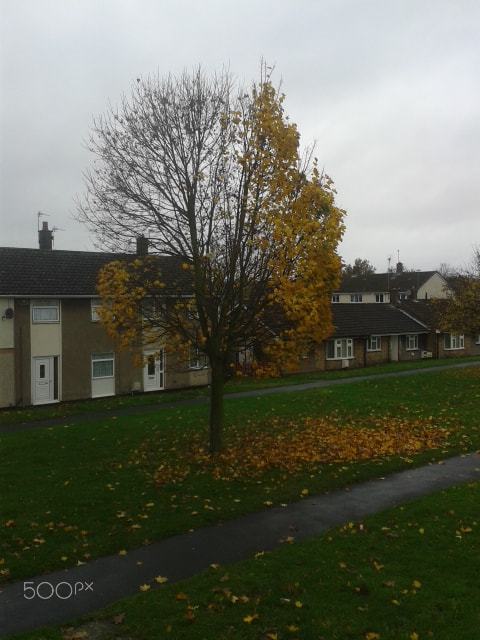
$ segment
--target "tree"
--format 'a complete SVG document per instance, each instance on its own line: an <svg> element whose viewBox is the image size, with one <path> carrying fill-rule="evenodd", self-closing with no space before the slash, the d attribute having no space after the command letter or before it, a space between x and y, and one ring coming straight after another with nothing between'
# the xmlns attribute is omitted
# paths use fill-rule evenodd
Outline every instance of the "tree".
<svg viewBox="0 0 480 640"><path fill-rule="evenodd" d="M453 275L448 276L449 287L446 299L438 299L433 301L437 326L439 330L454 333L475 333L480 332L480 247L476 246L470 263L467 267Z"/></svg>
<svg viewBox="0 0 480 640"><path fill-rule="evenodd" d="M205 352L211 369L210 430L209 448L212 453L222 449L223 388L232 354L250 335L262 340L265 351L273 360L289 362L305 348L306 341L325 339L332 331L329 303L331 292L338 285L341 263L336 251L343 232L344 211L335 206L335 190L329 177L319 173L312 149L299 154L299 132L283 111L284 95L274 88L268 68L263 64L259 81L248 91L237 88L227 71L208 80L201 68L177 77L137 79L130 99L124 97L119 109L109 106L108 113L95 121L88 147L97 157L97 164L86 175L86 194L79 206L79 217L97 235L100 246L120 250L137 235L147 235L156 254L129 262L123 260L109 267L99 279L107 328L122 335L125 346L139 340L161 343L166 339L178 349L195 348ZM275 304L285 318L284 329L275 335L265 327L264 314ZM177 291L158 261L166 256L180 261L185 277L176 279ZM141 301L147 299L149 312Z"/></svg>
<svg viewBox="0 0 480 640"><path fill-rule="evenodd" d="M344 265L342 271L343 275L348 276L358 276L371 275L375 273L375 268L367 259L356 258L353 265L348 264Z"/></svg>

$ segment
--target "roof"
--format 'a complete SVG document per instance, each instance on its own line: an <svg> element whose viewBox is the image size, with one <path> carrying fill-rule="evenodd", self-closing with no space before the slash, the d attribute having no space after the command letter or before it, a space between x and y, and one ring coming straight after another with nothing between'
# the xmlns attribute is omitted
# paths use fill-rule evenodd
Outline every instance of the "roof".
<svg viewBox="0 0 480 640"><path fill-rule="evenodd" d="M421 300L403 300L397 302L397 307L429 327L434 328L436 324L435 318L437 311L430 302ZM446 302L445 300L437 300L437 305Z"/></svg>
<svg viewBox="0 0 480 640"><path fill-rule="evenodd" d="M361 303L357 304L351 303L333 303L331 307L333 324L335 329L331 337L355 337L375 335L399 335L425 333L429 332L426 326L393 305L384 303Z"/></svg>
<svg viewBox="0 0 480 640"><path fill-rule="evenodd" d="M377 273L367 275L349 276L343 276L340 284L336 291L342 293L357 293L361 292L365 293L386 292L393 290L402 291L414 290L418 291L426 282L436 274L442 276L436 271L409 271L405 272Z"/></svg>
<svg viewBox="0 0 480 640"><path fill-rule="evenodd" d="M133 260L139 257L135 254L121 254L92 252L0 247L0 296L17 297L93 297L97 295L96 283L99 270L106 264L115 260ZM182 268L183 260L175 256L156 256L166 284L165 293L174 288L178 292L177 283L186 285L187 272Z"/></svg>

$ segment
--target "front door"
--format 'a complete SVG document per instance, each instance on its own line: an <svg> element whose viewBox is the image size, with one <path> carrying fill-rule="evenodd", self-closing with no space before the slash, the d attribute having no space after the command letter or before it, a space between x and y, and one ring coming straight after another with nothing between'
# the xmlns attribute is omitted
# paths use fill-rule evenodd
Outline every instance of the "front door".
<svg viewBox="0 0 480 640"><path fill-rule="evenodd" d="M158 351L145 353L145 363L143 373L143 383L144 391L156 391L164 389L164 352L162 348Z"/></svg>
<svg viewBox="0 0 480 640"><path fill-rule="evenodd" d="M55 360L57 359L52 356L45 357L35 357L34 359L33 404L44 404L52 402L56 399L56 379Z"/></svg>
<svg viewBox="0 0 480 640"><path fill-rule="evenodd" d="M389 341L389 360L392 361L398 361L399 357L398 335L393 335L395 336L390 336Z"/></svg>

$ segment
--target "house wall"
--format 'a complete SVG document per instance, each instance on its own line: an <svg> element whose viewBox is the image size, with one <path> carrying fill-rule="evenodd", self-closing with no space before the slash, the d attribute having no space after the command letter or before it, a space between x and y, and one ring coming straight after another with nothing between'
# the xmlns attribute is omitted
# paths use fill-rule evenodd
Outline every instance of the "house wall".
<svg viewBox="0 0 480 640"><path fill-rule="evenodd" d="M210 371L208 368L194 369L190 369L188 361L173 352L166 350L165 386L166 389L184 388L192 386L204 386L210 383Z"/></svg>
<svg viewBox="0 0 480 640"><path fill-rule="evenodd" d="M70 400L92 397L92 354L110 352L114 352L115 394L129 393L135 388L141 388L142 380L142 370L134 365L132 352L120 352L116 350L114 340L108 336L103 325L92 320L90 299L63 299L62 304L63 327L62 336L62 400Z"/></svg>
<svg viewBox="0 0 480 640"><path fill-rule="evenodd" d="M417 295L417 299L420 300L436 298L446 298L445 283L444 279L439 275L441 274L436 273L421 287L418 290Z"/></svg>
<svg viewBox="0 0 480 640"><path fill-rule="evenodd" d="M382 303L377 303L376 296L381 293L383 294L383 303L390 303L390 294L387 292L380 292L359 292L358 295L362 295L362 300L361 304L365 303L373 303L380 304ZM336 293L339 297L338 303L346 303L359 304L361 303L351 303L351 295L357 295L357 294L345 293Z"/></svg>
<svg viewBox="0 0 480 640"><path fill-rule="evenodd" d="M14 318L8 318L5 314L6 309L14 309L14 304L13 300L6 298L0 298L0 397L0 407L7 407L15 404L14 369Z"/></svg>
<svg viewBox="0 0 480 640"><path fill-rule="evenodd" d="M438 352L438 358L451 358L453 359L468 356L480 356L480 343L477 343L477 334L464 334L464 349L445 349L445 334L441 334L437 336Z"/></svg>

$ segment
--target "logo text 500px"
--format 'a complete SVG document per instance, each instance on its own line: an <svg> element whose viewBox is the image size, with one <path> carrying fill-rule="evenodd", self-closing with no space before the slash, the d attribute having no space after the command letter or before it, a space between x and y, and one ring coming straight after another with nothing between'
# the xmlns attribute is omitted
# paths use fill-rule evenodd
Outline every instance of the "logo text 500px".
<svg viewBox="0 0 480 640"><path fill-rule="evenodd" d="M93 582L79 581L72 583L66 581L62 581L55 584L47 581L43 581L36 583L33 581L28 581L24 583L24 598L30 600L37 597L43 600L48 600L52 598L57 598L61 600L65 600L78 595L82 592L93 591Z"/></svg>

